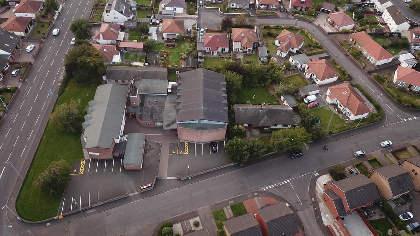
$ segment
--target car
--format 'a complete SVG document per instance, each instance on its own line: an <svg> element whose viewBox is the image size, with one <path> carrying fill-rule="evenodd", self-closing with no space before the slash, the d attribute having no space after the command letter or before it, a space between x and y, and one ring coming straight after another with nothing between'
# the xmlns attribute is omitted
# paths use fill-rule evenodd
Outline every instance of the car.
<svg viewBox="0 0 420 236"><path fill-rule="evenodd" d="M14 77L15 77L19 74L20 70L21 69L16 69L12 71L11 75Z"/></svg>
<svg viewBox="0 0 420 236"><path fill-rule="evenodd" d="M52 31L53 36L57 36L58 35L60 30L57 28Z"/></svg>
<svg viewBox="0 0 420 236"><path fill-rule="evenodd" d="M420 226L420 223L418 222L414 222L409 224L408 223L407 228L411 231L412 231L418 227Z"/></svg>
<svg viewBox="0 0 420 236"><path fill-rule="evenodd" d="M280 6L280 12L284 12L285 10L283 6Z"/></svg>
<svg viewBox="0 0 420 236"><path fill-rule="evenodd" d="M211 142L210 145L212 152L217 152L217 143L215 142Z"/></svg>
<svg viewBox="0 0 420 236"><path fill-rule="evenodd" d="M316 101L313 102L309 104L308 105L309 108L313 108L319 106L319 103Z"/></svg>
<svg viewBox="0 0 420 236"><path fill-rule="evenodd" d="M349 171L351 174L357 175L358 173L358 171L354 168L350 168Z"/></svg>
<svg viewBox="0 0 420 236"><path fill-rule="evenodd" d="M206 29L200 29L200 36L204 36L205 30Z"/></svg>
<svg viewBox="0 0 420 236"><path fill-rule="evenodd" d="M390 140L388 140L381 142L380 145L382 148L389 147L393 144L392 143Z"/></svg>
<svg viewBox="0 0 420 236"><path fill-rule="evenodd" d="M4 67L4 71L6 71L10 68L10 64L8 63L6 63Z"/></svg>
<svg viewBox="0 0 420 236"><path fill-rule="evenodd" d="M360 151L356 151L354 154L355 157L361 157L365 156L365 152L362 150L358 150Z"/></svg>
<svg viewBox="0 0 420 236"><path fill-rule="evenodd" d="M0 73L0 83L3 79L3 74Z"/></svg>
<svg viewBox="0 0 420 236"><path fill-rule="evenodd" d="M301 151L296 151L290 154L290 156L291 160L292 159L298 158L304 155L303 154Z"/></svg>
<svg viewBox="0 0 420 236"><path fill-rule="evenodd" d="M26 52L30 53L35 47L35 45L31 44L26 47Z"/></svg>
<svg viewBox="0 0 420 236"><path fill-rule="evenodd" d="M72 38L70 45L75 45L75 38Z"/></svg>
<svg viewBox="0 0 420 236"><path fill-rule="evenodd" d="M311 103L317 100L317 99L316 95L310 95L304 98L304 102L307 104Z"/></svg>
<svg viewBox="0 0 420 236"><path fill-rule="evenodd" d="M413 218L413 214L410 212L406 212L401 214L400 213L399 218L404 221L405 221L409 220Z"/></svg>
<svg viewBox="0 0 420 236"><path fill-rule="evenodd" d="M199 2L199 6L203 6L203 1L201 0Z"/></svg>

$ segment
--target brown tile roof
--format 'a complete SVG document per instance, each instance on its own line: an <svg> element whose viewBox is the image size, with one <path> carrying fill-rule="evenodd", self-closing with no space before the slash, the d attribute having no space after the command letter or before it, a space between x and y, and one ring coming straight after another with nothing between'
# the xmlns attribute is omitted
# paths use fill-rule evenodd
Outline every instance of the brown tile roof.
<svg viewBox="0 0 420 236"><path fill-rule="evenodd" d="M143 42L119 42L119 47L122 48L135 48L142 49L144 46Z"/></svg>
<svg viewBox="0 0 420 236"><path fill-rule="evenodd" d="M1 25L0 27L5 30L7 31L14 32L25 32L25 30L28 26L32 20L32 18L30 17L17 17L13 16L9 18L8 19L8 20L2 24Z"/></svg>
<svg viewBox="0 0 420 236"><path fill-rule="evenodd" d="M230 235L237 236L262 236L262 233L259 225L257 221L251 214L247 213L247 214L240 216L232 218L223 222L223 224Z"/></svg>
<svg viewBox="0 0 420 236"><path fill-rule="evenodd" d="M339 75L338 73L331 65L327 60L323 59L315 59L310 62L306 63L308 67L305 72L309 74L311 73L315 74L320 81L331 78Z"/></svg>
<svg viewBox="0 0 420 236"><path fill-rule="evenodd" d="M366 32L362 31L356 33L354 33L349 36L352 38L365 50L377 61L383 60L385 59L389 59L393 57L391 54L380 45L371 38Z"/></svg>
<svg viewBox="0 0 420 236"><path fill-rule="evenodd" d="M352 113L352 114L356 116L359 115L364 114L371 111L366 105L364 100L355 90L348 82L346 82L341 84L333 86L328 88L331 92L328 96L331 100L336 99L345 107L349 109Z"/></svg>
<svg viewBox="0 0 420 236"><path fill-rule="evenodd" d="M278 1L276 0L258 0L258 4L261 5L274 5L278 6L280 5Z"/></svg>
<svg viewBox="0 0 420 236"><path fill-rule="evenodd" d="M100 39L100 35L102 35L103 40L117 40L120 28L120 25L116 24L108 23L102 23L100 29L96 34L94 37L95 40L99 40Z"/></svg>
<svg viewBox="0 0 420 236"><path fill-rule="evenodd" d="M356 23L348 16L348 15L343 12L338 12L336 13L332 13L328 14L328 16L337 26L341 27L351 25Z"/></svg>
<svg viewBox="0 0 420 236"><path fill-rule="evenodd" d="M284 29L275 39L282 43L280 45L277 49L283 52L287 52L289 51L291 47L297 48L304 42L304 38L302 36L291 32L286 29Z"/></svg>
<svg viewBox="0 0 420 236"><path fill-rule="evenodd" d="M303 7L312 8L312 0L304 0L302 4L302 0L291 0L291 6L299 7Z"/></svg>
<svg viewBox="0 0 420 236"><path fill-rule="evenodd" d="M420 86L420 72L417 71L413 69L399 66L398 67L396 71L397 75L397 80L400 81L407 82L405 83L413 85L417 86Z"/></svg>
<svg viewBox="0 0 420 236"><path fill-rule="evenodd" d="M102 54L104 57L106 62L112 62L114 54L115 55L119 55L119 51L117 50L116 49L116 45L106 45L96 44L92 44L92 46L99 50Z"/></svg>
<svg viewBox="0 0 420 236"><path fill-rule="evenodd" d="M212 51L216 51L218 49L216 48L222 47L229 48L229 40L227 36L227 34L219 33L205 33L204 36L204 47L210 47Z"/></svg>
<svg viewBox="0 0 420 236"><path fill-rule="evenodd" d="M180 19L163 19L162 26L162 32L165 33L180 34L184 34L184 20Z"/></svg>
<svg viewBox="0 0 420 236"><path fill-rule="evenodd" d="M245 28L232 28L232 32L231 37L232 37L232 41L237 42L241 42L241 46L243 47L252 48L254 43L258 41L256 33L253 29Z"/></svg>
<svg viewBox="0 0 420 236"><path fill-rule="evenodd" d="M37 13L41 6L42 2L43 1L36 1L30 0L32 1L26 0L22 0L19 4L14 10L14 13Z"/></svg>
<svg viewBox="0 0 420 236"><path fill-rule="evenodd" d="M396 24L399 25L404 23L407 22L405 18L398 9L395 5L392 5L386 8L386 9Z"/></svg>
<svg viewBox="0 0 420 236"><path fill-rule="evenodd" d="M409 35L410 33L409 40L412 43L420 43L420 27L419 27L409 30ZM414 38L414 35L418 36L416 37L418 38Z"/></svg>
<svg viewBox="0 0 420 236"><path fill-rule="evenodd" d="M401 166L394 164L386 166L374 170L374 173L375 172L384 178L388 183L393 195L396 196L405 193L409 191L414 190L414 184L412 180L409 172L401 167Z"/></svg>
<svg viewBox="0 0 420 236"><path fill-rule="evenodd" d="M334 11L335 9L335 5L327 2L323 2L322 7L320 8L325 9L330 11Z"/></svg>

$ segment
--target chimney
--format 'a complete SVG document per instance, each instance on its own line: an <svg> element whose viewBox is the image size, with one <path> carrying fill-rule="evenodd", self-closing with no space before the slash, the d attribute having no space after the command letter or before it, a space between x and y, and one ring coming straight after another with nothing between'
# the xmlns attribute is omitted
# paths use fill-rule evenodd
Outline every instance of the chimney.
<svg viewBox="0 0 420 236"><path fill-rule="evenodd" d="M134 85L134 81L133 79L130 83L130 105L133 106L139 106L140 104L140 98L139 96L137 87Z"/></svg>
<svg viewBox="0 0 420 236"><path fill-rule="evenodd" d="M242 37L244 37L244 33L242 31Z"/></svg>

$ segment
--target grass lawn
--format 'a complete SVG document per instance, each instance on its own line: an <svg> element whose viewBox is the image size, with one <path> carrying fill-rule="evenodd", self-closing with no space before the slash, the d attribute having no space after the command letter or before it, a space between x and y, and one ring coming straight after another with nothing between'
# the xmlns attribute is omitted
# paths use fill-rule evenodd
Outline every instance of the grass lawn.
<svg viewBox="0 0 420 236"><path fill-rule="evenodd" d="M357 162L359 163L355 163L353 164L358 171L362 174L369 178L371 175L367 168L363 163L364 162Z"/></svg>
<svg viewBox="0 0 420 236"><path fill-rule="evenodd" d="M227 59L216 57L205 57L204 60L203 67L206 69L215 70L219 64L220 65L223 61L227 60L231 60L229 59Z"/></svg>
<svg viewBox="0 0 420 236"><path fill-rule="evenodd" d="M420 95L414 92L406 92L392 86L388 84L383 84L384 87L387 92L395 99L401 104L405 106L414 108L419 109L420 109Z"/></svg>
<svg viewBox="0 0 420 236"><path fill-rule="evenodd" d="M245 104L249 101L252 104L260 104L264 103L269 104L273 104L277 103L274 96L270 93L268 88L263 88L257 87L259 88L242 88L240 92L237 94L238 98L239 104ZM254 94L255 96L253 100L253 98Z"/></svg>
<svg viewBox="0 0 420 236"><path fill-rule="evenodd" d="M222 6L222 4L216 3L205 3L205 6L208 7L214 7L221 8Z"/></svg>
<svg viewBox="0 0 420 236"><path fill-rule="evenodd" d="M139 42L143 41L143 40L142 36L143 37L140 31L136 29L133 29L129 30L129 40L137 40L137 42Z"/></svg>
<svg viewBox="0 0 420 236"><path fill-rule="evenodd" d="M124 59L129 60L131 60L133 62L144 62L145 56L139 56L135 53L124 53Z"/></svg>
<svg viewBox="0 0 420 236"><path fill-rule="evenodd" d="M231 209L234 215L237 216L245 215L247 212L245 207L243 203L241 202L235 204L230 206Z"/></svg>
<svg viewBox="0 0 420 236"><path fill-rule="evenodd" d="M383 166L378 159L374 157L375 158L372 158L368 159L369 164L371 165L373 169L374 169L378 168L383 167Z"/></svg>
<svg viewBox="0 0 420 236"><path fill-rule="evenodd" d="M353 17L353 13L347 10L345 10L344 13L351 17L352 19Z"/></svg>
<svg viewBox="0 0 420 236"><path fill-rule="evenodd" d="M50 26L52 24L48 22L47 23L43 22L38 22L34 30L32 31L31 36L31 37L38 38L44 38L46 36L46 32Z"/></svg>
<svg viewBox="0 0 420 236"><path fill-rule="evenodd" d="M97 22L101 21L101 15L94 15L92 18L92 20Z"/></svg>
<svg viewBox="0 0 420 236"><path fill-rule="evenodd" d="M378 234L379 235L384 235L382 236L388 235L388 230L393 228L392 224L390 222L387 218L380 218L382 219L373 220L369 220L369 222L371 225L375 230Z"/></svg>
<svg viewBox="0 0 420 236"><path fill-rule="evenodd" d="M378 23L378 21L375 15L365 15L365 18L372 24Z"/></svg>
<svg viewBox="0 0 420 236"><path fill-rule="evenodd" d="M4 103L8 104L13 94L13 92L7 91L3 91L5 92L0 92L0 97ZM4 111L5 109L5 108L1 103L0 105L0 111Z"/></svg>
<svg viewBox="0 0 420 236"><path fill-rule="evenodd" d="M187 14L190 15L194 15L196 14L197 6L197 2L187 2Z"/></svg>
<svg viewBox="0 0 420 236"><path fill-rule="evenodd" d="M150 9L151 10L144 9L141 9L137 10L137 18L147 18L147 14L152 14L152 10Z"/></svg>
<svg viewBox="0 0 420 236"><path fill-rule="evenodd" d="M296 87L301 88L308 85L308 83L303 77L300 73L297 73L284 78L284 83L290 84L294 84Z"/></svg>
<svg viewBox="0 0 420 236"><path fill-rule="evenodd" d="M385 49L394 56L398 54L403 48L400 46L396 46L398 47L389 47ZM376 42L382 46L386 44L387 44L387 38L386 38L382 36L383 37L373 37L373 38Z"/></svg>
<svg viewBox="0 0 420 236"><path fill-rule="evenodd" d="M258 57L256 53L255 53L251 55L245 55L242 60L243 63L246 64L256 63L257 65L259 62Z"/></svg>
<svg viewBox="0 0 420 236"><path fill-rule="evenodd" d="M178 67L180 64L180 53L186 52L189 48L190 47L190 43L188 41L184 40L176 42L178 43L176 48L166 48L163 43L154 45L154 50L157 51L161 50L166 51L170 51L169 62L169 66L174 67Z"/></svg>
<svg viewBox="0 0 420 236"><path fill-rule="evenodd" d="M102 14L104 10L104 8L97 8L99 9L95 9L95 14L102 15Z"/></svg>
<svg viewBox="0 0 420 236"><path fill-rule="evenodd" d="M152 3L152 1L148 0L135 0L138 5L150 6Z"/></svg>
<svg viewBox="0 0 420 236"><path fill-rule="evenodd" d="M316 114L321 120L321 125L325 130L334 132L334 131L338 129L342 126L346 124L344 120L339 116L331 111L331 110L328 106L325 106L321 107L312 109L312 112ZM330 125L329 130L327 130L328 124L331 117L331 114L333 114L333 117Z"/></svg>
<svg viewBox="0 0 420 236"><path fill-rule="evenodd" d="M278 14L276 12L270 11L257 10L257 14L263 16L278 16Z"/></svg>
<svg viewBox="0 0 420 236"><path fill-rule="evenodd" d="M80 139L81 132L73 133L69 133L61 131L53 123L48 123L34 158L31 165L22 188L16 202L16 209L19 215L26 220L37 221L56 216L61 198L61 194L52 196L45 194L38 188L34 187L34 183L40 174L53 162L62 159L66 160L70 168L74 161L82 159L83 157L82 147ZM71 81L63 94L59 96L56 105L67 103L73 98L80 99L80 116L83 116L88 105L88 102L93 99L97 85L93 84L85 84L79 85Z"/></svg>
<svg viewBox="0 0 420 236"><path fill-rule="evenodd" d="M176 82L177 80L176 71L168 71L168 80L172 82Z"/></svg>
<svg viewBox="0 0 420 236"><path fill-rule="evenodd" d="M220 210L213 211L212 214L215 221L216 225L218 229L222 229L223 227L223 222L227 220L227 218L225 214L223 209L218 209Z"/></svg>
<svg viewBox="0 0 420 236"><path fill-rule="evenodd" d="M412 155L407 149L403 149L403 150L398 151L393 154L397 157L397 158L401 160L403 159L407 159L412 157Z"/></svg>

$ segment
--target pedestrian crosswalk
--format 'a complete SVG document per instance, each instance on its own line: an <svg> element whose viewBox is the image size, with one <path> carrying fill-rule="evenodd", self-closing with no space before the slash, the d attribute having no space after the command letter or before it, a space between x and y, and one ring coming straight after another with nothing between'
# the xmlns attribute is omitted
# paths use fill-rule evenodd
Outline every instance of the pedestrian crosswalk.
<svg viewBox="0 0 420 236"><path fill-rule="evenodd" d="M301 175L299 176L294 177L280 182L270 185L266 186L260 189L263 191L265 191L272 188L281 186L285 184L287 184L296 179L304 177L308 175L311 175L318 176L318 173L315 171L311 172L309 172Z"/></svg>
<svg viewBox="0 0 420 236"><path fill-rule="evenodd" d="M401 119L400 121L389 124L384 125L381 127L386 127L395 125L406 122L411 121L413 121L419 119L420 117L411 117L407 118L403 118L405 119L399 118Z"/></svg>

